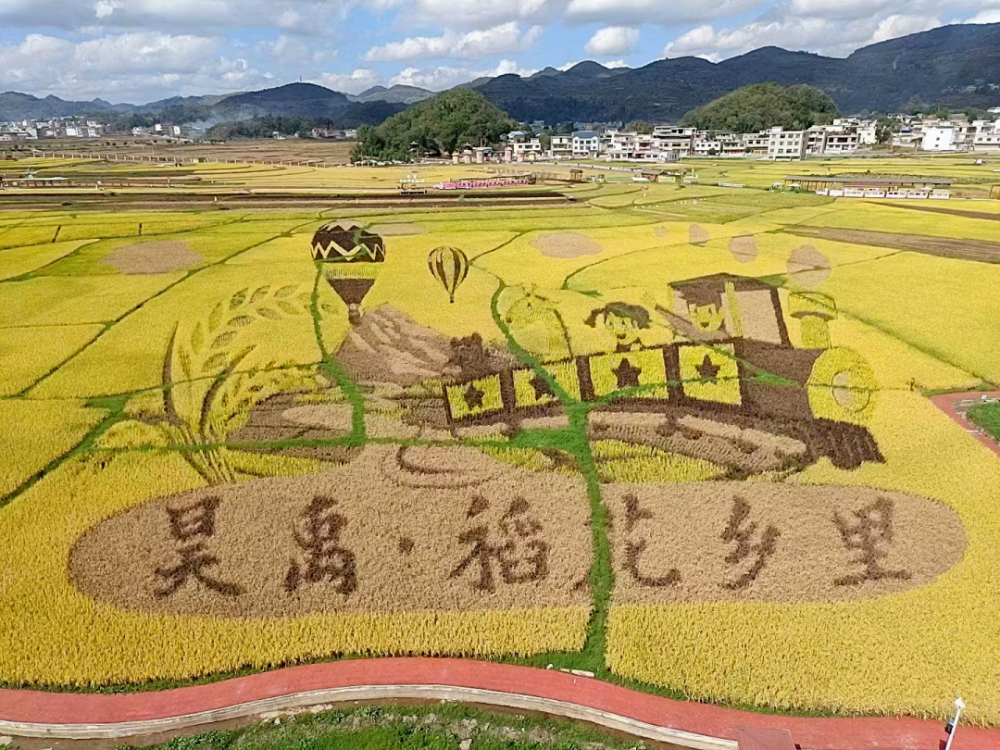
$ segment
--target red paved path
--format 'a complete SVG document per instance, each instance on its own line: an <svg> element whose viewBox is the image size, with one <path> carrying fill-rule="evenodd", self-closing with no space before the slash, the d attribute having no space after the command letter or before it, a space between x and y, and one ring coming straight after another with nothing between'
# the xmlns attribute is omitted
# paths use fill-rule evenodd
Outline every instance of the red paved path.
<svg viewBox="0 0 1000 750"><path fill-rule="evenodd" d="M479 688L557 700L597 709L660 726L734 740L738 727L788 728L798 746L812 750L938 750L945 736L941 723L911 718L813 718L760 715L709 705L675 701L630 690L593 679L578 677L557 671L456 659L391 658L335 662L291 668L210 684L152 693L104 695L0 690L0 720L37 723L102 724L175 717L270 698L323 689L368 685L442 685ZM960 726L953 750L1000 750L1000 731Z"/></svg>
<svg viewBox="0 0 1000 750"><path fill-rule="evenodd" d="M978 431L969 423L965 417L966 408L958 409L961 401L978 401L985 395L989 399L1000 399L1000 391L990 392L972 392L945 394L932 397L932 402L948 415L966 431L998 456L1000 456L1000 444Z"/></svg>

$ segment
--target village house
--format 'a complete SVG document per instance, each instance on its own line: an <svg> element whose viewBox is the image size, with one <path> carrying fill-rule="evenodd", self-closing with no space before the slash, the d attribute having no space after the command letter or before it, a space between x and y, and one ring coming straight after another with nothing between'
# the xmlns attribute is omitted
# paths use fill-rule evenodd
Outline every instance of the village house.
<svg viewBox="0 0 1000 750"><path fill-rule="evenodd" d="M600 153L600 134L595 131L586 130L574 132L572 138L572 155L576 158L596 158Z"/></svg>

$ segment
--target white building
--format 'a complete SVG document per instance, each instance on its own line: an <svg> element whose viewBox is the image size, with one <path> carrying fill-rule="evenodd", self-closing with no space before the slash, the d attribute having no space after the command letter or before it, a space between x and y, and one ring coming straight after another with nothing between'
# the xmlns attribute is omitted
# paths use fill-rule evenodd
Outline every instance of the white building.
<svg viewBox="0 0 1000 750"><path fill-rule="evenodd" d="M979 151L1000 151L1000 120L993 122L984 122L975 135L972 142L972 149Z"/></svg>
<svg viewBox="0 0 1000 750"><path fill-rule="evenodd" d="M954 126L937 124L924 129L921 144L922 150L935 152L948 151L954 151L958 149L962 143L960 134Z"/></svg>
<svg viewBox="0 0 1000 750"><path fill-rule="evenodd" d="M828 130L822 126L814 126L805 131L805 153L808 155L822 155L826 150Z"/></svg>
<svg viewBox="0 0 1000 750"><path fill-rule="evenodd" d="M576 131L572 137L572 156L579 158L593 158L598 156L600 152L600 135L594 131Z"/></svg>
<svg viewBox="0 0 1000 750"><path fill-rule="evenodd" d="M526 157L530 154L535 156L535 158L541 156L542 150L540 139L536 138L526 139L513 142L514 153L515 157Z"/></svg>
<svg viewBox="0 0 1000 750"><path fill-rule="evenodd" d="M662 158L666 158L674 160L688 156L692 153L695 132L695 128L686 128L670 126L656 126L653 130L653 136L654 149L660 153Z"/></svg>
<svg viewBox="0 0 1000 750"><path fill-rule="evenodd" d="M658 150L655 146L655 141L652 135L627 132L609 131L605 136L602 146L606 159L613 161L658 161Z"/></svg>
<svg viewBox="0 0 1000 750"><path fill-rule="evenodd" d="M857 129L857 133L859 141L859 146L872 146L877 144L877 128L875 124L869 124L860 127Z"/></svg>
<svg viewBox="0 0 1000 750"><path fill-rule="evenodd" d="M822 153L827 154L839 154L852 153L858 150L861 144L860 138L860 134L857 130L844 128L846 129L828 129L826 132L824 148Z"/></svg>
<svg viewBox="0 0 1000 750"><path fill-rule="evenodd" d="M1000 133L984 133L976 136L973 142L973 149L977 151L1000 151Z"/></svg>
<svg viewBox="0 0 1000 750"><path fill-rule="evenodd" d="M656 138L684 138L689 139L693 138L696 132L695 128L664 125L654 126L652 135Z"/></svg>
<svg viewBox="0 0 1000 750"><path fill-rule="evenodd" d="M768 143L767 158L773 160L799 160L805 157L807 145L807 131L786 131L779 125L768 130Z"/></svg>
<svg viewBox="0 0 1000 750"><path fill-rule="evenodd" d="M754 156L767 156L770 139L770 131L763 131L755 134L753 133L744 134L743 139L744 150L747 155Z"/></svg>
<svg viewBox="0 0 1000 750"><path fill-rule="evenodd" d="M706 134L700 134L693 139L692 150L693 154L697 156L715 156L721 153L722 147L722 142L712 135Z"/></svg>
<svg viewBox="0 0 1000 750"><path fill-rule="evenodd" d="M551 139L550 149L552 157L557 159L573 157L573 140L572 136L566 135L553 135Z"/></svg>

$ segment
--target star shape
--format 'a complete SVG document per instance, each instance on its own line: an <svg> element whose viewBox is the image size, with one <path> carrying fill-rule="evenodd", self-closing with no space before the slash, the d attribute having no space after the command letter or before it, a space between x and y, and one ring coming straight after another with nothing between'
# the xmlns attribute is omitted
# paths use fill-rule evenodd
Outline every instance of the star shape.
<svg viewBox="0 0 1000 750"><path fill-rule="evenodd" d="M481 409L483 408L483 400L485 396L485 392L477 388L474 384L470 384L464 393L463 396L467 406L470 410Z"/></svg>
<svg viewBox="0 0 1000 750"><path fill-rule="evenodd" d="M714 364L710 356L706 354L702 363L695 368L703 382L716 382L719 373L722 368L718 365Z"/></svg>
<svg viewBox="0 0 1000 750"><path fill-rule="evenodd" d="M639 379L642 369L635 366L626 358L623 358L617 367L611 371L616 375L618 388L622 389L630 387L636 387L640 385Z"/></svg>
<svg viewBox="0 0 1000 750"><path fill-rule="evenodd" d="M535 396L535 400L539 401L546 397L554 397L554 394L550 385L545 379L538 375L534 375L536 376L530 381L530 385L534 388Z"/></svg>

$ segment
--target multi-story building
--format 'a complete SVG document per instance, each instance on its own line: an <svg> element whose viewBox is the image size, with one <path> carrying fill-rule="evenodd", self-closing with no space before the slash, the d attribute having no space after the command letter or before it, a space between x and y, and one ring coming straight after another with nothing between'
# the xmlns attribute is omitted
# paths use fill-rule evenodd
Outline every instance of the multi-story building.
<svg viewBox="0 0 1000 750"><path fill-rule="evenodd" d="M600 153L601 146L600 141L600 135L595 131L578 131L573 133L572 138L572 156L579 158L596 158Z"/></svg>
<svg viewBox="0 0 1000 750"><path fill-rule="evenodd" d="M673 160L688 156L692 153L695 132L695 128L689 128L670 126L655 126L652 134L655 149L661 154Z"/></svg>
<svg viewBox="0 0 1000 750"><path fill-rule="evenodd" d="M714 134L704 133L699 133L695 135L692 146L692 153L697 156L717 156L721 151L722 147L722 143Z"/></svg>
<svg viewBox="0 0 1000 750"><path fill-rule="evenodd" d="M826 154L837 154L852 153L858 150L861 144L859 131L854 129L846 129L829 129L826 131L824 148L821 153Z"/></svg>
<svg viewBox="0 0 1000 750"><path fill-rule="evenodd" d="M657 138L693 138L696 132L695 128L666 125L660 125L653 128L652 135Z"/></svg>
<svg viewBox="0 0 1000 750"><path fill-rule="evenodd" d="M979 125L973 138L971 146L974 150L981 151L1000 151L1000 119L993 122L978 121Z"/></svg>
<svg viewBox="0 0 1000 750"><path fill-rule="evenodd" d="M743 140L745 153L750 156L767 156L770 140L770 135L769 131L764 131L756 134L750 133L744 135Z"/></svg>
<svg viewBox="0 0 1000 750"><path fill-rule="evenodd" d="M805 153L808 155L821 155L826 151L827 135L827 129L822 126L814 126L805 131Z"/></svg>
<svg viewBox="0 0 1000 750"><path fill-rule="evenodd" d="M965 143L959 132L952 124L936 124L923 130L921 142L921 148L925 151L937 152L957 150Z"/></svg>
<svg viewBox="0 0 1000 750"><path fill-rule="evenodd" d="M550 150L552 157L558 159L573 157L573 137L568 135L555 135L551 137Z"/></svg>
<svg viewBox="0 0 1000 750"><path fill-rule="evenodd" d="M779 125L768 130L768 143L767 158L773 160L798 160L805 157L807 145L807 131L786 131Z"/></svg>
<svg viewBox="0 0 1000 750"><path fill-rule="evenodd" d="M515 157L525 158L531 155L534 159L542 155L542 149L540 139L536 138L530 138L516 141L512 144Z"/></svg>
<svg viewBox="0 0 1000 750"><path fill-rule="evenodd" d="M859 147L862 146L872 146L877 144L877 128L875 124L871 123L857 128L858 142Z"/></svg>
<svg viewBox="0 0 1000 750"><path fill-rule="evenodd" d="M605 134L602 144L602 150L609 161L658 161L658 151L655 145L655 138L651 135L632 132L624 132L612 131Z"/></svg>

